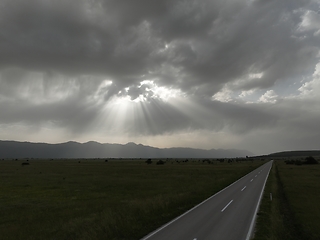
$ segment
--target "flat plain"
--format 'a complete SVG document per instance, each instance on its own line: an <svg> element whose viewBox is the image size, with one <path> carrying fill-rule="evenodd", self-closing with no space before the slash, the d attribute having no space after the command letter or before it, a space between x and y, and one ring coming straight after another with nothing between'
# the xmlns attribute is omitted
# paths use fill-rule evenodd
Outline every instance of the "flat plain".
<svg viewBox="0 0 320 240"><path fill-rule="evenodd" d="M171 159L166 161L165 165L157 165L155 160L150 164L146 164L144 160L98 160L31 160L27 161L28 165L22 165L23 160L6 160L0 161L0 176L1 180L0 195L0 227L1 239L105 239L111 240L130 239L139 239L163 224L184 212L264 163L259 160L228 163L224 162L214 161L210 164L201 160L191 160L184 162Z"/></svg>

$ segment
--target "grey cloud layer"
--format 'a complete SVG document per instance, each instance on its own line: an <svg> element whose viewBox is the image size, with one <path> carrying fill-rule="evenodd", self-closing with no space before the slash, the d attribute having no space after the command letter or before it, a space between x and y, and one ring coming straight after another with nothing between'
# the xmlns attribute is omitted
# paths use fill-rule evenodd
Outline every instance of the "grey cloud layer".
<svg viewBox="0 0 320 240"><path fill-rule="evenodd" d="M16 65L36 69L51 69L66 72L100 73L109 76L120 88L137 83L145 78L157 79L162 84L166 84L192 92L198 91L207 95L213 95L227 82L243 78L249 73L264 73L263 78L258 81L250 80L237 87L241 89L268 88L278 81L312 71L317 53L313 47L318 47L314 40L302 40L298 37L303 33L296 30L300 23L302 13L299 9L313 7L312 2L304 1L258 1L218 1L196 1L192 0L176 1L149 1L145 0L133 1L126 0L108 1L52 1L34 0L30 1L8 0L1 4L1 40L0 45L1 57L0 62L1 66ZM174 74L167 70L168 66L174 69ZM312 31L312 25L306 29Z"/></svg>
<svg viewBox="0 0 320 240"><path fill-rule="evenodd" d="M281 98L275 106L268 103L246 104L240 101L227 103L212 101L211 97L226 87L231 91L268 90L280 82L299 83L303 80L311 80L320 56L320 7L318 1L282 0L245 0L241 1L227 0L134 0L2 0L0 6L0 124L25 123L40 127L48 122L72 132L85 132L98 122L103 125L103 118L112 119L112 109L108 104L116 97L129 97L132 101L142 96L148 101L129 109L121 131L136 135L155 135L190 130L206 129L213 132L228 131L238 135L274 127L278 129L300 129L311 134L319 117L304 99L296 100ZM157 86L181 90L183 97L177 102L160 100L147 84L141 85L143 80L153 80ZM313 106L317 105L319 99L312 99Z"/></svg>

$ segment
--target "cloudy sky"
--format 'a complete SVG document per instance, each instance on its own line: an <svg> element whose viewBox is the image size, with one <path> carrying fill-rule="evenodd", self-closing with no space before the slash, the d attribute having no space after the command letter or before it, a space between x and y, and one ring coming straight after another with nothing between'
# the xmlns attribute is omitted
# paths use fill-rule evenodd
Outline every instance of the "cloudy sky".
<svg viewBox="0 0 320 240"><path fill-rule="evenodd" d="M0 140L10 140L57 143L68 141L114 143L134 142L159 147L182 147L238 149L245 149L257 154L288 150L320 149L320 0L66 0L0 0Z"/></svg>

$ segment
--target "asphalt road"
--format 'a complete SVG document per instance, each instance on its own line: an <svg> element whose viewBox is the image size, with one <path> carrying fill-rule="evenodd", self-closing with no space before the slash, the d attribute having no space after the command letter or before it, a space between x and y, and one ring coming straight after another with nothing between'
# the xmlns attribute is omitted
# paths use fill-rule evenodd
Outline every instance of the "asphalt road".
<svg viewBox="0 0 320 240"><path fill-rule="evenodd" d="M141 240L241 240L250 239L253 231L255 219L260 201L269 172L273 161L269 162L256 169L203 202L198 205L187 212L146 236Z"/></svg>

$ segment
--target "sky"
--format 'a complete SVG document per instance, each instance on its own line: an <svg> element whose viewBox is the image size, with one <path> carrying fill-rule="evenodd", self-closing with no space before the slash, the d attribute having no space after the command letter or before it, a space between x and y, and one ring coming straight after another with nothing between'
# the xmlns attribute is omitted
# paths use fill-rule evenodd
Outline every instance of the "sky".
<svg viewBox="0 0 320 240"><path fill-rule="evenodd" d="M122 143L133 142L156 147L189 147L205 149L241 149L250 151L254 154L266 154L278 151L320 149L320 0L64 0L0 0L0 140L10 140L55 143L74 141L82 142L93 141L104 143Z"/></svg>

